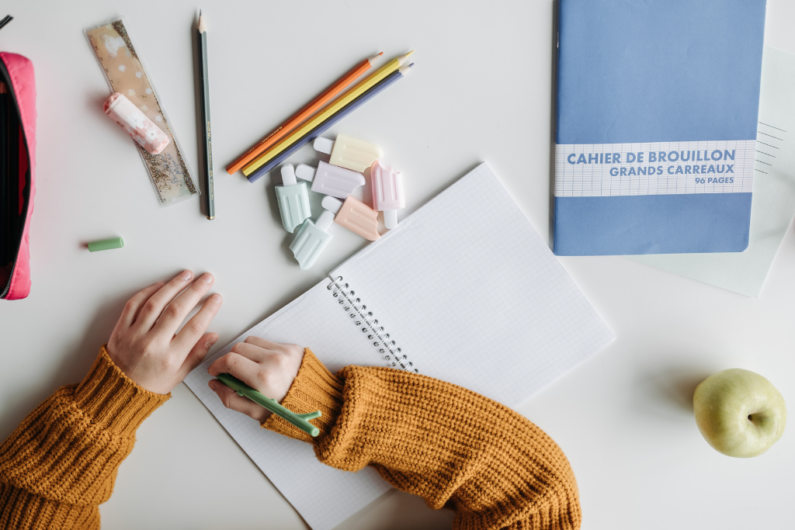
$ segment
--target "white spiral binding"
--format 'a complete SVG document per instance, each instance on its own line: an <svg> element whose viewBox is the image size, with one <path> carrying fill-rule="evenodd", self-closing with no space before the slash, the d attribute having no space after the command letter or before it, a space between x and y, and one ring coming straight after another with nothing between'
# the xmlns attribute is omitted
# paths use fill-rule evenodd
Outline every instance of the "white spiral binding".
<svg viewBox="0 0 795 530"><path fill-rule="evenodd" d="M349 289L349 284L345 283L342 276L331 278L327 288L338 301L357 327L361 327L361 331L367 335L367 339L372 342L373 346L386 362L388 367L399 369L415 373L420 373L395 342L374 317L372 312L367 310L367 306L361 303L361 299L355 297L355 291Z"/></svg>

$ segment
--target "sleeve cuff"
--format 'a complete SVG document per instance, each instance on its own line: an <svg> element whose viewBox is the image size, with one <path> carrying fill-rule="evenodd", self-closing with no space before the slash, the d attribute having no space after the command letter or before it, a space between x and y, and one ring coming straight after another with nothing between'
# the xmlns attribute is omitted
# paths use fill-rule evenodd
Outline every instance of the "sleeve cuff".
<svg viewBox="0 0 795 530"><path fill-rule="evenodd" d="M320 429L320 433L316 440L321 439L328 434L339 416L343 403L343 380L330 372L326 368L316 357L310 349L306 347L300 369L290 389L281 404L293 412L301 414L308 413L320 410L322 415L310 422ZM313 438L309 435L273 413L262 423L262 427L292 438L312 443Z"/></svg>
<svg viewBox="0 0 795 530"><path fill-rule="evenodd" d="M123 373L113 362L108 354L106 346L102 346L99 354L90 370L75 391L74 399L78 407L99 427L124 435L131 435L150 414L170 398L172 394L162 395L151 392L139 386Z"/></svg>

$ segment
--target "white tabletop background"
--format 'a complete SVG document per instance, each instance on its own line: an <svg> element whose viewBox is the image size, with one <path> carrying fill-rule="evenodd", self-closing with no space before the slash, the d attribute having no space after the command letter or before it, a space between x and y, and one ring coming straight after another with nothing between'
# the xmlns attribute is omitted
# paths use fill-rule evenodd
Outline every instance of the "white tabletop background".
<svg viewBox="0 0 795 530"><path fill-rule="evenodd" d="M26 301L0 302L0 438L4 439L25 415L59 386L80 381L109 335L125 301L140 288L186 268L214 273L225 303L211 328L222 336L215 350L316 283L334 266L363 246L363 240L335 225L333 243L311 271L301 272L291 258L275 207L273 175L254 184L222 168L360 59L383 49L387 58L416 48L414 71L332 129L378 143L407 177L409 213L484 159L489 162L539 233L549 236L553 93L553 1L227 1L83 1L4 0L0 16L11 13L16 19L0 32L0 50L25 54L35 64L38 93L38 180L31 234L32 294ZM792 428L765 456L747 460L727 458L711 449L696 430L690 402L694 385L712 372L731 367L747 368L767 376L795 408L795 235L788 233L758 301L616 257L566 258L560 260L618 337L618 341L518 409L560 443L574 468L580 488L585 530L628 530L784 528L792 524L795 463L795 433ZM168 403L142 425L134 452L120 467L113 498L100 508L105 529L305 528L306 524L183 384ZM209 223L201 213L198 199L161 209L132 141L102 114L101 105L110 92L82 30L119 14L124 15L193 170L199 169L191 25L200 6L208 19L217 219ZM392 491L339 527L350 529L444 528L451 524L452 512L429 510L420 499ZM795 54L795 4L787 0L768 0L766 43ZM89 254L84 242L117 235L125 237L125 249ZM306 147L292 161L316 159Z"/></svg>

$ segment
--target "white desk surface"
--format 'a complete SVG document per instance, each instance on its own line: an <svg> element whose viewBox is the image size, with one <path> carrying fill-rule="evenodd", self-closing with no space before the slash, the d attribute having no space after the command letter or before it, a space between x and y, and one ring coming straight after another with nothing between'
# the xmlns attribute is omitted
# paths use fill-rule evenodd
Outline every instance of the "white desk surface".
<svg viewBox="0 0 795 530"><path fill-rule="evenodd" d="M0 11L16 17L0 34L0 50L23 53L35 63L38 92L38 178L32 229L32 294L26 301L0 302L0 439L4 439L22 418L58 386L79 381L110 333L125 301L140 288L186 268L214 273L225 302L211 329L221 333L218 348L316 283L328 270L364 245L358 237L337 227L334 242L311 272L301 272L291 259L273 198L273 178L250 184L239 174L227 176L222 168L358 60L382 49L388 58L416 47L416 67L408 77L356 111L333 130L377 142L407 176L410 212L482 160L488 161L536 228L548 236L553 135L553 0L428 2L355 0L298 2L276 1L81 1L5 0ZM730 459L712 450L697 432L689 402L695 384L712 372L731 367L745 367L769 377L795 409L795 235L787 234L760 299L754 300L616 257L565 258L561 261L618 337L617 342L518 409L561 444L575 470L581 494L585 530L784 528L792 524L795 433L789 432L764 456L748 460ZM104 527L117 529L306 528L305 523L184 385L178 386L172 400L141 426L135 450L120 468L113 498L100 508ZM161 209L132 142L100 110L109 90L82 31L113 16L124 14L194 171L198 169L191 25L200 6L208 17L217 219L209 223L200 212L198 199ZM394 491L342 524L347 529L448 528L452 512L429 510L420 499ZM795 4L787 0L768 0L767 44L795 53ZM87 241L117 235L125 237L125 249L92 254L80 246ZM306 147L292 161L313 161L312 149Z"/></svg>

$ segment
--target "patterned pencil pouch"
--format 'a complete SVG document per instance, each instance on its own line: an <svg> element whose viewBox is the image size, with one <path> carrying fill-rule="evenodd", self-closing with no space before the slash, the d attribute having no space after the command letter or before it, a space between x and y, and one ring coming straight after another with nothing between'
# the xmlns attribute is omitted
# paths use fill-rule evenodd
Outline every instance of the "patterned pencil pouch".
<svg viewBox="0 0 795 530"><path fill-rule="evenodd" d="M29 231L35 191L35 156L36 92L33 65L27 58L17 54L0 52L0 298L12 300L27 297L30 291Z"/></svg>

